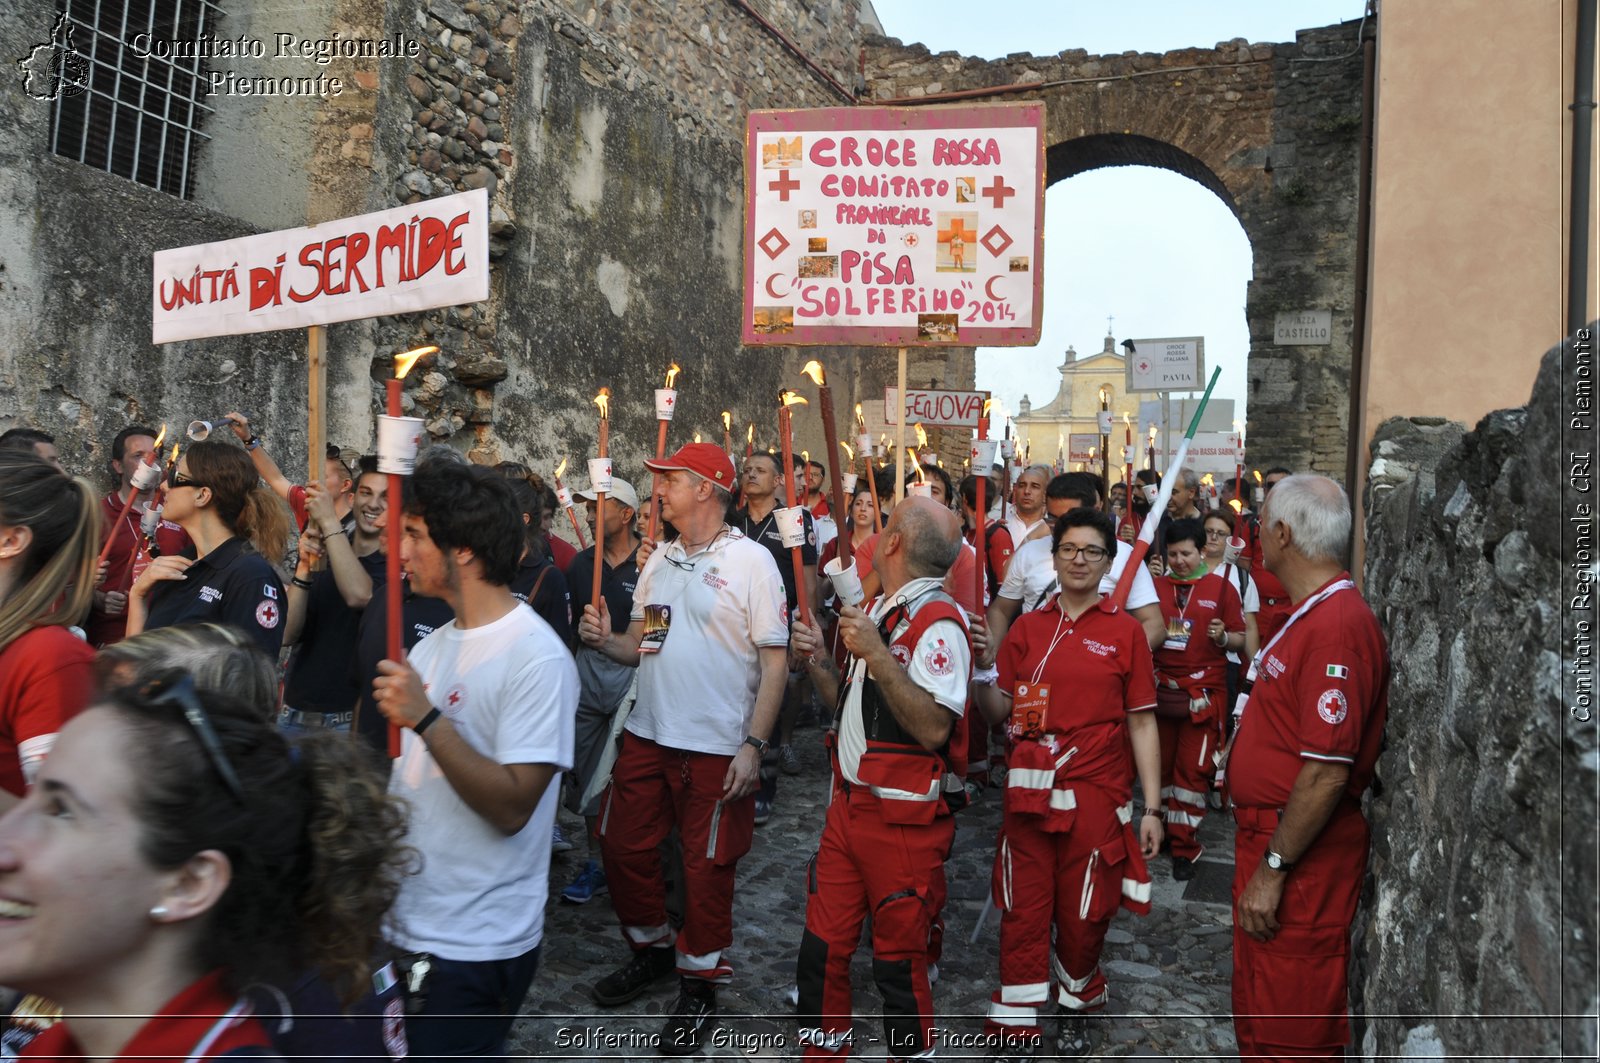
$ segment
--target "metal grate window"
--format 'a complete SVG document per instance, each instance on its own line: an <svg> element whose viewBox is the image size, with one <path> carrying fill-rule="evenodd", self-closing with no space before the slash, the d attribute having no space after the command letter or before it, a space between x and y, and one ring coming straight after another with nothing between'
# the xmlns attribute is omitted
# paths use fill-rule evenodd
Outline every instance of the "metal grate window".
<svg viewBox="0 0 1600 1063"><path fill-rule="evenodd" d="M186 199L193 197L193 163L200 141L207 138L200 126L213 109L205 104L205 52L222 11L208 0L58 0L58 10L65 18L81 79L78 91L62 92L56 99L51 129L51 151Z"/></svg>

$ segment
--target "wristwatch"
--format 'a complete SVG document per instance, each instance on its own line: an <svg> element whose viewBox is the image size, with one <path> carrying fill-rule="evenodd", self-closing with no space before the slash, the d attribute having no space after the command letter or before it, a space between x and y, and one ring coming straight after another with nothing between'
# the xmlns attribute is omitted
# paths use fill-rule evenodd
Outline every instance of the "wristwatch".
<svg viewBox="0 0 1600 1063"><path fill-rule="evenodd" d="M744 741L747 745L753 746L761 755L765 755L769 747L769 742L749 735Z"/></svg>
<svg viewBox="0 0 1600 1063"><path fill-rule="evenodd" d="M1293 870L1294 864L1269 848L1265 853L1264 860L1268 868L1274 871L1285 874Z"/></svg>

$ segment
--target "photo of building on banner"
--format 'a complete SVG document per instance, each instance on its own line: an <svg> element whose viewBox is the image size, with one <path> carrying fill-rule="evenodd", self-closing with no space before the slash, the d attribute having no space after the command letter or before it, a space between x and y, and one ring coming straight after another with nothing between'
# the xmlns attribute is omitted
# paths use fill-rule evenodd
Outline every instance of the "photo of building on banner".
<svg viewBox="0 0 1600 1063"><path fill-rule="evenodd" d="M1030 345L1037 342L1041 325L1044 107L1040 102L919 108L849 108L751 112L747 125L744 344L961 345Z"/></svg>

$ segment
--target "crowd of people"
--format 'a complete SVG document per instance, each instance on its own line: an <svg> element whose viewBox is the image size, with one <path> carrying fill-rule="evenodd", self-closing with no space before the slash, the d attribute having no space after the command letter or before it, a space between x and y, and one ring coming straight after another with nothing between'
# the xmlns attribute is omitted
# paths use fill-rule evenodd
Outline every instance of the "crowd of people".
<svg viewBox="0 0 1600 1063"><path fill-rule="evenodd" d="M107 441L108 494L63 469L52 438L27 428L0 435L0 981L13 998L0 1043L5 1058L498 1058L540 962L554 854L584 845L581 867L557 892L565 904L609 898L627 953L589 988L596 1005L615 1009L670 981L678 990L656 1044L669 1056L699 1052L718 1020L717 987L731 983L738 866L771 816L781 776L801 776L800 729L818 722L831 772L795 942L796 1035L807 1059L841 1059L852 1051L851 960L867 926L890 1058L927 1057L937 1044L934 1001L955 818L975 800L1001 803L991 896L1000 913L1000 958L984 1032L995 1059L1088 1055L1111 990L1099 959L1113 917L1152 910L1151 862L1169 858L1173 880L1195 877L1204 817L1226 811L1236 822L1233 1024L1245 1058L1339 1058L1348 1039L1345 962L1368 843L1359 799L1371 782L1385 718L1388 665L1383 635L1344 568L1352 518L1343 489L1326 478L1271 469L1258 498L1208 508L1193 470L1180 470L1161 513L1153 471L1106 497L1100 477L1036 466L953 479L936 464L917 469L912 493L884 466L850 478L845 514L830 513L827 467L695 442L645 466L649 492L619 476L604 495L578 492L593 543L578 550L555 532L559 495L526 465L473 466L448 447L426 449L397 499L373 457L348 464L330 447L320 483L290 483L246 416L230 413L226 432L163 458L155 431L130 424ZM385 529L400 523L402 660L388 657ZM558 804L586 826L577 844L558 825ZM786 488L802 502L786 536ZM1044 1038L1052 1002L1060 1012L1053 1045Z"/></svg>

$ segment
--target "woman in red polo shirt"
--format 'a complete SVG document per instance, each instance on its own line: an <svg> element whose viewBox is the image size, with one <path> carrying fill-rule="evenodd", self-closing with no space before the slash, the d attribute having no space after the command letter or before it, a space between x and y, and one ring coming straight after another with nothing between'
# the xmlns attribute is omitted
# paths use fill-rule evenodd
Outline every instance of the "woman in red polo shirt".
<svg viewBox="0 0 1600 1063"><path fill-rule="evenodd" d="M1204 850L1196 837L1207 807L1207 794L1226 713L1226 653L1244 648L1245 624L1239 595L1232 582L1208 568L1203 557L1206 541L1202 520L1190 518L1174 522L1167 535L1166 574L1154 579L1167 630L1166 640L1155 652L1158 686L1157 718L1160 729L1162 793L1167 803L1167 828L1171 841L1174 880L1184 881L1194 878L1194 862Z"/></svg>
<svg viewBox="0 0 1600 1063"><path fill-rule="evenodd" d="M1112 563L1116 541L1110 517L1095 510L1077 509L1059 518L1053 530L1054 565L1061 591L1047 607L1018 617L996 659L1011 751L1001 838L992 887L1001 913L1000 988L993 996L985 1030L1002 1039L1001 1055L1027 1059L1040 1054L1040 1008L1048 1003L1053 969L1057 1000L1068 1010L1056 1048L1059 1055L1084 1055L1092 1045L1086 1014L1103 1006L1109 994L1098 960L1109 923L1121 906L1144 915L1151 906L1146 858L1157 853L1161 840L1158 738L1152 711L1156 700L1148 642L1138 621L1100 596L1099 585ZM1146 812L1134 834L1128 781L1136 767ZM1054 923L1054 964L1050 955Z"/></svg>
<svg viewBox="0 0 1600 1063"><path fill-rule="evenodd" d="M22 796L52 746L63 723L86 705L94 687L91 665L94 651L70 627L86 616L93 590L100 531L99 507L93 488L81 479L70 478L30 452L0 452L0 792L0 811Z"/></svg>

